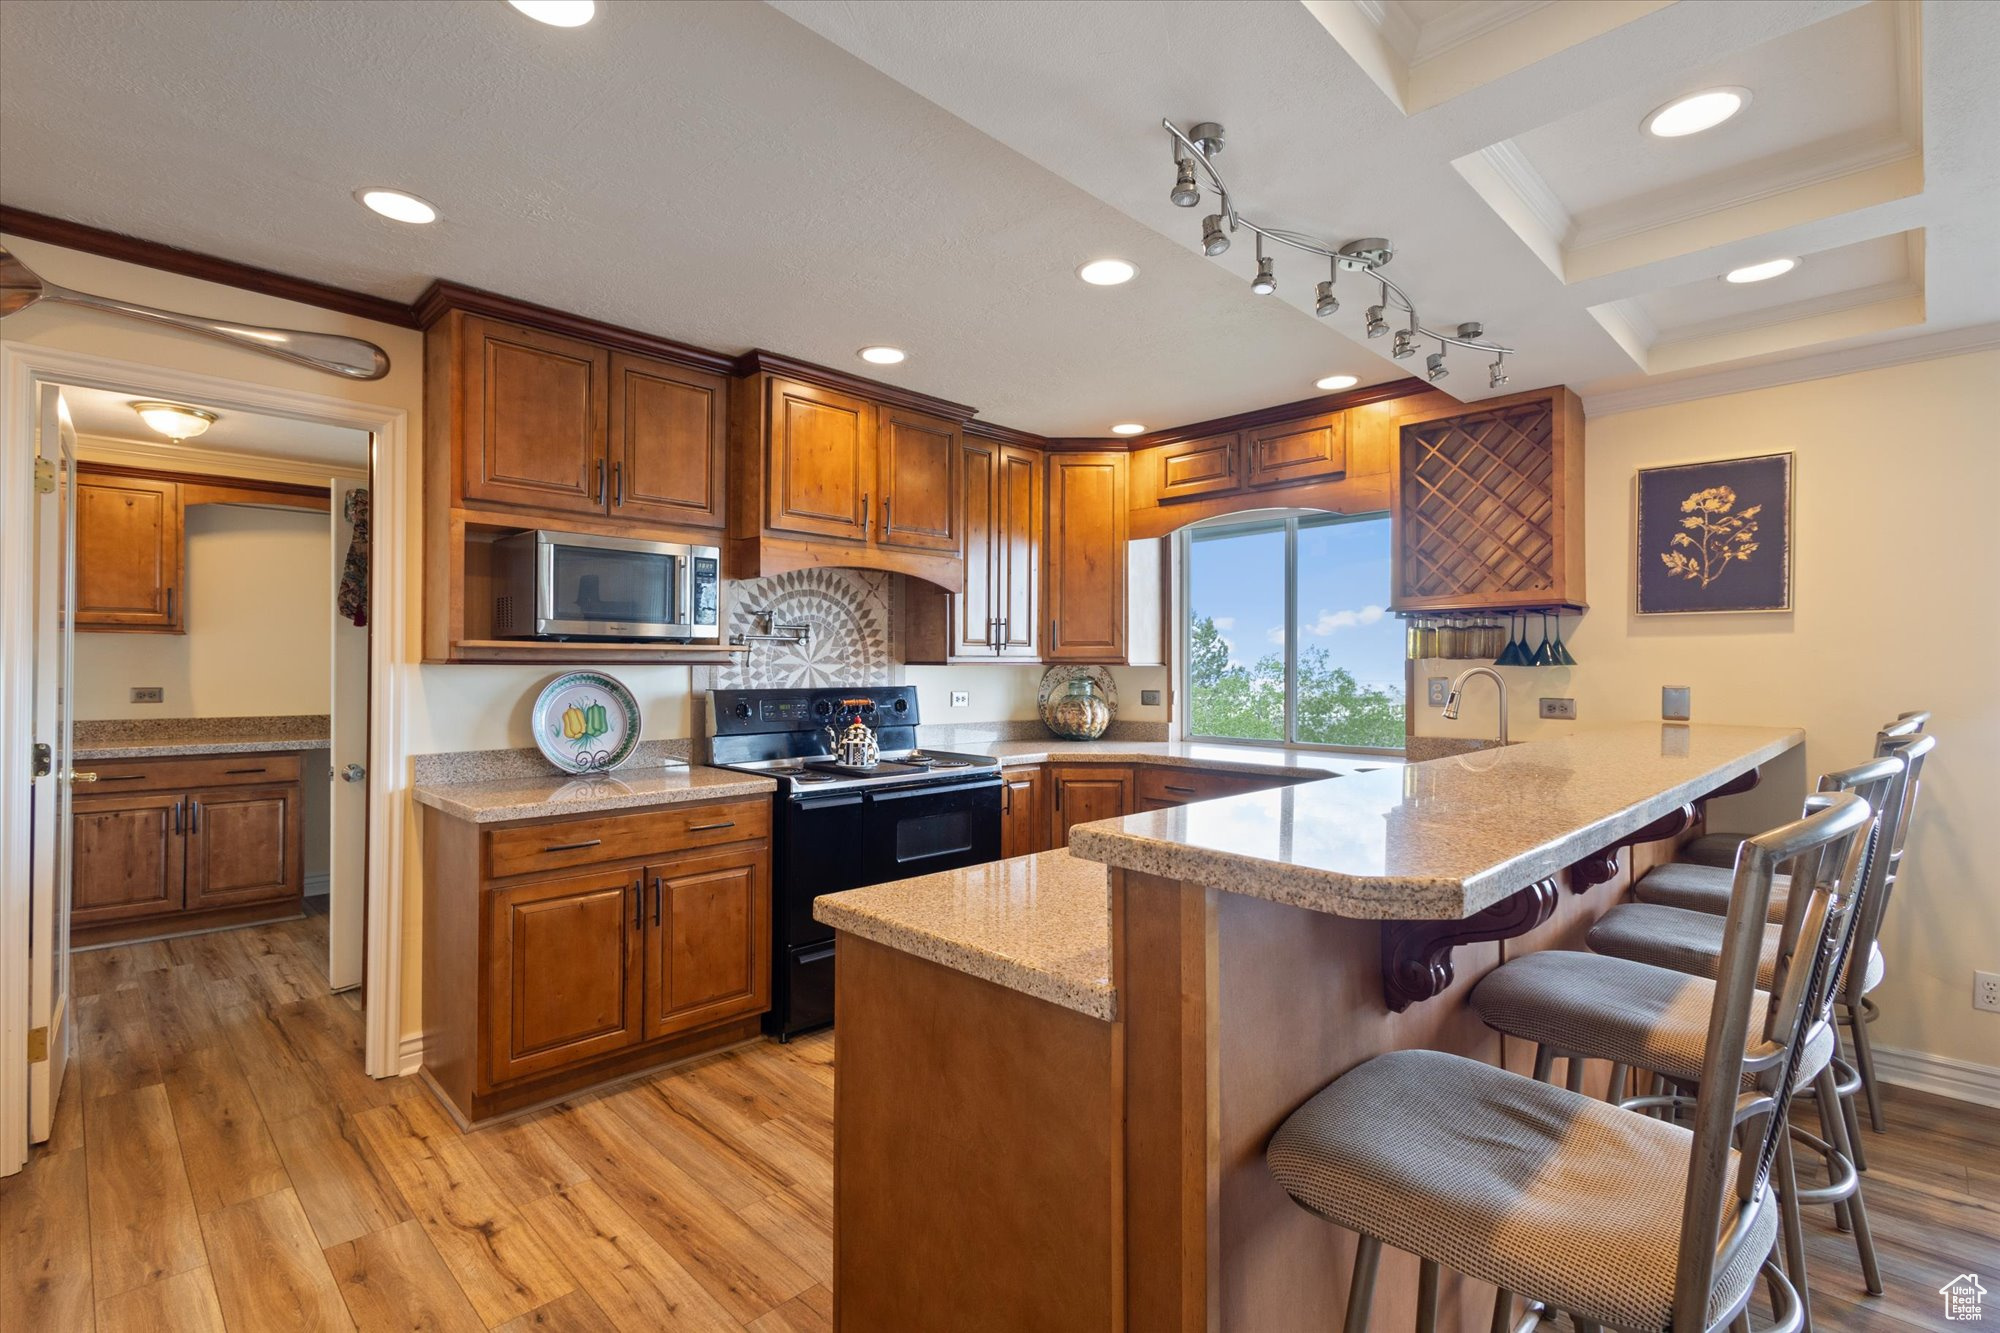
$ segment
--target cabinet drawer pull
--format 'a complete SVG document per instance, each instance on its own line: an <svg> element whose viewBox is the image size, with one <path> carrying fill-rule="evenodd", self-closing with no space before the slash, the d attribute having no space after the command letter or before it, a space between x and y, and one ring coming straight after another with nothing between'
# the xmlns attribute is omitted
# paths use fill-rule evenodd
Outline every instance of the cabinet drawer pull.
<svg viewBox="0 0 2000 1333"><path fill-rule="evenodd" d="M1180 786L1168 784L1164 786L1164 790L1172 792L1192 794L1196 792L1196 788L1185 786Z"/></svg>
<svg viewBox="0 0 2000 1333"><path fill-rule="evenodd" d="M571 843L545 846L542 851L546 854L587 849L601 845L601 839L593 839L585 841Z"/></svg>
<svg viewBox="0 0 2000 1333"><path fill-rule="evenodd" d="M269 770L264 767L256 767L252 768L238 768L225 770L225 775L239 775L264 773Z"/></svg>
<svg viewBox="0 0 2000 1333"><path fill-rule="evenodd" d="M97 775L93 780L99 782L143 781L147 775L143 774L113 775Z"/></svg>
<svg viewBox="0 0 2000 1333"><path fill-rule="evenodd" d="M716 823L693 825L689 826L688 832L696 832L713 831L731 828L735 827L735 821L725 821Z"/></svg>

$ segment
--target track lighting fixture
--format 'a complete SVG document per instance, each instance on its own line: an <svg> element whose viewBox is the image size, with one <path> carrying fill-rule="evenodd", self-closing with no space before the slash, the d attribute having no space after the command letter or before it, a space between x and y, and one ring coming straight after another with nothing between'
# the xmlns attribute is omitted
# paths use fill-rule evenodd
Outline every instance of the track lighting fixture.
<svg viewBox="0 0 2000 1333"><path fill-rule="evenodd" d="M1390 237L1360 237L1335 245L1320 243L1307 234L1259 225L1236 208L1228 186L1215 167L1225 139L1221 124L1201 121L1184 131L1169 120L1163 120L1178 172L1171 199L1177 206L1194 207L1200 202L1203 176L1219 198L1219 209L1203 219L1203 250L1211 257L1226 253L1235 230L1248 229L1257 241L1257 267L1250 287L1261 296L1276 292L1274 261L1263 253L1264 239L1330 260L1331 276L1316 285L1315 314L1323 318L1336 314L1341 307L1335 289L1340 270L1376 277L1383 287L1380 302L1366 307L1365 332L1371 340L1391 333L1390 311L1407 316L1407 326L1397 330L1392 351L1397 360L1415 355L1419 337L1437 340L1441 349L1430 361L1433 380L1444 377L1444 348L1454 345L1503 357L1515 350L1485 339L1482 326L1476 322L1463 323L1451 332L1425 327L1408 292L1381 273L1397 254ZM1499 383L1506 382L1498 360L1492 364Z"/></svg>
<svg viewBox="0 0 2000 1333"><path fill-rule="evenodd" d="M1252 292L1261 295L1269 295L1275 292L1277 286L1274 274L1274 261L1262 253L1262 233L1257 236L1257 271L1251 285Z"/></svg>
<svg viewBox="0 0 2000 1333"><path fill-rule="evenodd" d="M1446 377L1449 372L1445 364L1446 355L1444 343L1440 343L1439 350L1429 355L1426 361L1427 380L1434 383Z"/></svg>
<svg viewBox="0 0 2000 1333"><path fill-rule="evenodd" d="M1504 371L1503 367L1504 357L1499 357L1489 365L1489 387L1497 389L1509 383L1509 377Z"/></svg>

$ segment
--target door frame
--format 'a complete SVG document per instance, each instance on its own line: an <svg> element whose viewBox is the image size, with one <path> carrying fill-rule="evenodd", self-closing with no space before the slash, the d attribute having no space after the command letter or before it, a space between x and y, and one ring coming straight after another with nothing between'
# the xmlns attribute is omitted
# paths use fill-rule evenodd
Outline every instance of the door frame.
<svg viewBox="0 0 2000 1333"><path fill-rule="evenodd" d="M416 666L408 656L410 553L417 548L417 507L410 491L410 413L400 408L23 343L0 344L0 551L5 591L0 597L0 1176L20 1170L28 1151L29 803L28 751L33 739L32 683L34 644L32 598L20 595L33 575L33 538L35 406L42 384L73 385L312 421L371 433L373 463L370 594L371 615L367 873L365 1071L376 1078L401 1073L403 863L409 760L404 712Z"/></svg>

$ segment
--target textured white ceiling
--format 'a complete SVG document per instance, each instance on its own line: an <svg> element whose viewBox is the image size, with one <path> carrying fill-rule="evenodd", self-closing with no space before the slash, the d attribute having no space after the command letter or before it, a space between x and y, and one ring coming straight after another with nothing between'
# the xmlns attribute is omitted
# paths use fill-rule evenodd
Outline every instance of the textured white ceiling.
<svg viewBox="0 0 2000 1333"><path fill-rule="evenodd" d="M223 411L206 432L185 442L188 447L206 453L223 453L352 469L368 466L370 441L367 432L247 412ZM80 436L124 442L159 449L165 467L177 446L144 425L130 405L142 396L67 385L62 392ZM198 401L184 405L202 407Z"/></svg>
<svg viewBox="0 0 2000 1333"><path fill-rule="evenodd" d="M1221 162L1245 210L1331 240L1386 232L1401 247L1394 271L1437 325L1475 318L1521 349L1511 385L1628 383L1635 365L1588 308L1690 283L1770 250L1827 249L1926 225L1932 282L1950 277L1951 298L1931 301L1929 330L2000 318L2000 270L1989 231L1999 188L1990 68L2000 57L2000 5L1925 5L1926 180L1923 196L1569 285L1539 261L1450 164L1495 143L1604 108L1602 149L1616 153L1636 127L1623 102L1665 99L1721 60L1844 14L1849 0L1671 5L1495 75L1416 115L1404 115L1304 7L1291 3L986 3L602 4L592 25L564 32L527 21L497 0L106 3L0 5L0 197L12 204L405 301L440 276L730 352L757 345L859 371L856 348L885 341L911 350L905 366L872 374L978 407L989 420L1056 434L1098 434L1118 420L1163 426L1310 395L1314 378L1346 372L1377 383L1407 370L1358 333L1367 288L1345 281L1346 310L1324 323L1309 314L1318 271L1282 258L1277 299L1250 295L1248 244L1213 262L1196 249L1200 213L1166 203L1171 167L1159 117L1223 119L1231 138ZM1459 65L1509 36L1453 6L1413 6L1418 31ZM405 228L365 213L349 196L360 185L404 187L440 206L437 226ZM1122 289L1087 288L1072 270L1101 253L1134 259L1141 277ZM1547 26L1571 11L1529 3L1507 6L1509 21ZM1443 387L1482 397L1485 379L1462 367Z"/></svg>

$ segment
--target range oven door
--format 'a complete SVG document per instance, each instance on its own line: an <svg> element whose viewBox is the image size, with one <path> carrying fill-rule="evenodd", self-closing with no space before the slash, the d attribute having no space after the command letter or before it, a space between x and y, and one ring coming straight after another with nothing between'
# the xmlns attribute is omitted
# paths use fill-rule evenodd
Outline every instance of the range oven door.
<svg viewBox="0 0 2000 1333"><path fill-rule="evenodd" d="M863 842L868 884L876 884L998 860L1001 854L1002 781L997 774L975 780L869 793Z"/></svg>

